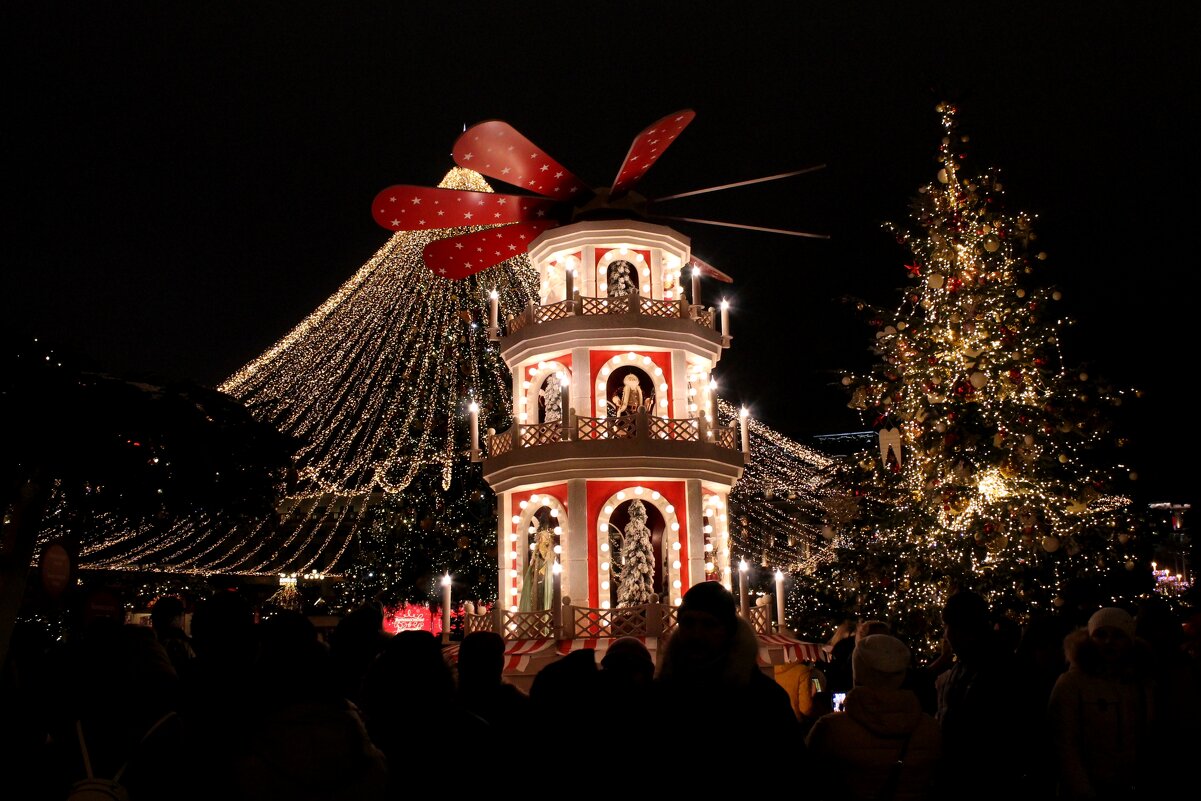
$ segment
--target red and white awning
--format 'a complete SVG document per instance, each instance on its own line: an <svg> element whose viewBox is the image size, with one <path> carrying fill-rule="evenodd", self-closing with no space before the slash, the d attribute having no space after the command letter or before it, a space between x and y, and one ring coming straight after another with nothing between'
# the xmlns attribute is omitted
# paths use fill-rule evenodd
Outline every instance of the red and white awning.
<svg viewBox="0 0 1201 801"><path fill-rule="evenodd" d="M802 661L818 662L828 660L830 648L828 645L799 641L785 635L775 634L760 634L759 662L764 665L779 663L779 659L772 659L772 651L777 650L782 654L784 663L792 663Z"/></svg>

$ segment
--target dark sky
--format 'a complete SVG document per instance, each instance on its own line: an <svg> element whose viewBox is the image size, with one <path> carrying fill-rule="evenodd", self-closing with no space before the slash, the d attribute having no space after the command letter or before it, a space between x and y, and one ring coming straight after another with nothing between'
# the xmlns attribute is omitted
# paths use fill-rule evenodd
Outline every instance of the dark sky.
<svg viewBox="0 0 1201 801"><path fill-rule="evenodd" d="M1038 214L1037 232L1050 256L1041 277L1064 290L1064 310L1079 321L1064 346L1069 360L1146 394L1129 423L1145 500L1194 500L1198 475L1191 447L1194 408L1195 237L1197 24L1195 5L1104 2L1008 3L717 3L707 10L685 3L95 3L23 2L7 7L1 33L5 66L5 261L0 311L7 328L36 333L86 352L101 368L216 383L270 344L321 302L388 238L368 213L374 193L392 183L435 184L452 165L449 148L465 124L504 118L587 182L608 185L637 132L665 113L691 107L698 117L640 185L652 197L827 163L820 173L676 203L680 214L831 234L828 242L681 224L697 255L732 275L734 347L718 369L725 395L748 402L770 424L795 436L860 428L837 382L840 369L867 367L872 333L839 298L852 293L893 305L906 257L879 224L905 220L908 198L932 176L939 132L935 103L955 99L972 140L970 167L1001 166L1012 206Z"/></svg>

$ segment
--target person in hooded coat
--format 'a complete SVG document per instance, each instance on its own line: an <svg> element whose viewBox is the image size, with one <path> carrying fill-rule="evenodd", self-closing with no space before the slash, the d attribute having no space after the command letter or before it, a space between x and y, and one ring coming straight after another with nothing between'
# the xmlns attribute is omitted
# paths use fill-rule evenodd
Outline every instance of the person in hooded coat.
<svg viewBox="0 0 1201 801"><path fill-rule="evenodd" d="M1069 669L1059 677L1052 690L1048 708L1050 728L1059 767L1059 797L1067 799L1133 799L1145 797L1138 785L1146 777L1148 736L1151 713L1150 654L1144 642L1134 639L1135 621L1129 613L1117 607L1106 607L1091 615L1086 630L1072 633L1064 640Z"/></svg>
<svg viewBox="0 0 1201 801"><path fill-rule="evenodd" d="M806 739L810 762L821 768L813 773L822 780L818 798L911 800L930 798L934 792L937 769L941 754L941 734L938 722L923 710L915 692L901 688L910 665L911 653L903 642L885 633L862 637L852 653L853 686L846 699L845 711L827 714L815 722Z"/></svg>

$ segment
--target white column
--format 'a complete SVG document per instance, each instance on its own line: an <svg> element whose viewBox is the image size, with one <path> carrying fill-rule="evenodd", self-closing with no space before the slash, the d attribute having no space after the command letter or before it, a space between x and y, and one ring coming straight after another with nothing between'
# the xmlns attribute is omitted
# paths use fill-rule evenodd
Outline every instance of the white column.
<svg viewBox="0 0 1201 801"><path fill-rule="evenodd" d="M511 519L513 506L511 493L503 492L498 499L497 541L498 587L496 608L506 610L517 602L509 593L513 577L511 566L511 560L508 555L515 545L509 541L509 534L513 527ZM500 618L499 611L495 617L494 622L499 625Z"/></svg>
<svg viewBox="0 0 1201 801"><path fill-rule="evenodd" d="M672 396L672 407L670 413L670 417L683 419L689 417L688 404L688 387L686 358L682 351L673 349L671 352L670 377Z"/></svg>
<svg viewBox="0 0 1201 801"><path fill-rule="evenodd" d="M680 589L685 593L690 586L703 582L705 577L704 565L705 561L703 524L704 525L702 485L700 479L687 479L685 483L686 517L688 557L688 583Z"/></svg>
<svg viewBox="0 0 1201 801"><path fill-rule="evenodd" d="M592 604L588 594L589 574L588 561L588 534L591 524L587 516L587 503L586 480L581 478L567 480L567 509L568 525L564 535L560 540L563 569L562 588L563 595L569 597L573 604L584 606Z"/></svg>
<svg viewBox="0 0 1201 801"><path fill-rule="evenodd" d="M576 410L577 415L590 417L594 416L594 409L591 400L591 386L589 348L583 347L576 347L571 350L572 361L570 387L570 406Z"/></svg>

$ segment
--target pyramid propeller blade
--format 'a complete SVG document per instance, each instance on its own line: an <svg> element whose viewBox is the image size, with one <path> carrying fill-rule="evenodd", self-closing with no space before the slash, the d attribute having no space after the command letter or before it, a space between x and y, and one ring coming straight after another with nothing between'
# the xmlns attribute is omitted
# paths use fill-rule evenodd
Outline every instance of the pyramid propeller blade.
<svg viewBox="0 0 1201 801"><path fill-rule="evenodd" d="M626 193L646 172L658 159L666 149L695 117L695 111L685 109L666 116L644 129L634 140L626 156L610 191L610 198L618 197Z"/></svg>
<svg viewBox="0 0 1201 801"><path fill-rule="evenodd" d="M557 204L549 199L473 191L406 185L395 185L382 190L373 201L372 213L376 223L389 230L423 230L475 225L511 223L545 218Z"/></svg>
<svg viewBox="0 0 1201 801"><path fill-rule="evenodd" d="M541 220L499 226L468 234L432 241L425 246L423 254L426 265L434 274L451 279L461 279L526 252L528 246L541 232L557 225L554 220Z"/></svg>
<svg viewBox="0 0 1201 801"><path fill-rule="evenodd" d="M504 121L493 120L476 124L465 131L456 141L452 152L455 162L462 167L541 195L567 201L591 194L590 187Z"/></svg>
<svg viewBox="0 0 1201 801"><path fill-rule="evenodd" d="M689 263L690 267L700 270L701 274L715 279L722 282L732 284L733 280L730 276L719 270L696 256L692 256Z"/></svg>

